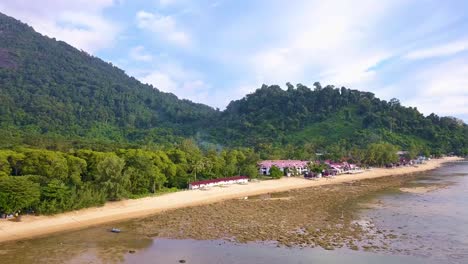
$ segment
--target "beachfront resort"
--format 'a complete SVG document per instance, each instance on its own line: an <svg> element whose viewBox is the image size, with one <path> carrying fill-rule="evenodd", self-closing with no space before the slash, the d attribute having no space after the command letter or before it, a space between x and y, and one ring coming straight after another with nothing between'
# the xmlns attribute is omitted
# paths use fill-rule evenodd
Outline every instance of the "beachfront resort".
<svg viewBox="0 0 468 264"><path fill-rule="evenodd" d="M280 176L293 177L303 177L306 179L316 179L324 177L332 177L343 174L356 174L364 172L364 170L361 166L351 163L345 161L341 162L331 161L333 160L317 161L295 160L264 160L257 163L259 175L268 177L271 176L272 167L276 169L283 175ZM189 183L189 190L205 190L217 186L224 186L232 184L247 184L250 178L246 176L232 176L234 177L229 177L196 181ZM430 159L423 156L419 156L414 159L410 159L406 158L407 152L403 151L396 153L400 156L399 161L395 163L390 163L385 166L387 168L393 168L405 166L412 166L425 163L425 162Z"/></svg>

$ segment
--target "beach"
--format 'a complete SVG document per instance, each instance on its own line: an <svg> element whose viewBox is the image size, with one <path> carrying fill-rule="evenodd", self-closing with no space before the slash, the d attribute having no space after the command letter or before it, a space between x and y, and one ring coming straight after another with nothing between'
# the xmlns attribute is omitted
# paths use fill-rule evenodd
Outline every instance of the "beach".
<svg viewBox="0 0 468 264"><path fill-rule="evenodd" d="M90 226L148 216L164 211L180 208L213 203L225 200L263 194L317 186L335 184L382 177L408 174L435 169L447 162L457 161L461 158L447 157L446 158L430 160L425 164L413 166L389 169L377 168L358 174L348 174L340 175L334 178L324 178L317 180L308 180L301 178L284 178L277 180L269 180L254 182L244 185L232 185L225 187L216 187L206 190L183 191L152 197L114 202L108 202L103 207L91 208L50 216L23 216L22 221L18 222L0 220L0 242L31 238L57 232L84 228Z"/></svg>

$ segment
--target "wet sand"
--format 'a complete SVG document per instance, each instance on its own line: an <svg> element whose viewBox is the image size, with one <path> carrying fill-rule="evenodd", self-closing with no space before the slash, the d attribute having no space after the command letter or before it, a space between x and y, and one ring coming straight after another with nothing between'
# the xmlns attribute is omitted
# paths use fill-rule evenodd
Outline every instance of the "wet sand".
<svg viewBox="0 0 468 264"><path fill-rule="evenodd" d="M468 243L468 234L464 228L468 216L465 209L468 184L465 163L453 163L440 169L428 172L340 183L232 199L209 204L167 211L143 218L122 222L105 224L81 230L52 234L42 238L5 242L0 245L0 259L6 263L153 263L178 263L182 259L195 264L216 262L225 264L244 263L382 263L409 263L413 264L432 263L466 263L466 247ZM411 189L417 187L441 187L424 194L402 192L401 188ZM121 228L122 233L116 234L108 231L113 227Z"/></svg>
<svg viewBox="0 0 468 264"><path fill-rule="evenodd" d="M404 192L416 194L422 194L440 189L441 188L443 188L443 186L429 186L425 187L421 186L422 187L416 187L400 188L401 191Z"/></svg>
<svg viewBox="0 0 468 264"><path fill-rule="evenodd" d="M322 179L314 181L300 178L285 178L278 180L270 180L250 183L246 185L233 185L226 188L214 188L207 190L184 191L134 200L128 200L108 203L102 207L85 209L52 216L24 216L21 222L16 222L0 220L0 242L30 238L57 232L83 228L100 224L148 216L172 209L188 207L195 208L194 206L214 203L231 199L276 192L280 192L302 188L354 182L355 181L390 176L409 174L438 168L444 163L459 160L452 156L451 158L437 159L416 167L406 167L391 169L373 169L360 174L342 175L329 179ZM289 199L280 199L281 202L289 202Z"/></svg>
<svg viewBox="0 0 468 264"><path fill-rule="evenodd" d="M161 237L177 239L215 240L222 239L243 243L250 242L277 242L278 246L295 247L321 247L328 250L344 247L356 250L364 248L358 244L367 238L367 231L361 224L356 222L360 201L366 201L375 194L385 191L397 191L402 184L415 178L415 176L406 176L385 177L330 185L325 185L287 191L270 196L264 195L230 200L207 205L179 209L161 213L138 221L134 232L151 237Z"/></svg>

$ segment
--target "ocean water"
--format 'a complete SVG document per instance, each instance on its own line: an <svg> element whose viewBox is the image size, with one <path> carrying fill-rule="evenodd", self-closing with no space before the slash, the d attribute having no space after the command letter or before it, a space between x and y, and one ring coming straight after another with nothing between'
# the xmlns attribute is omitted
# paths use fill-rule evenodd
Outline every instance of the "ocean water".
<svg viewBox="0 0 468 264"><path fill-rule="evenodd" d="M378 197L380 206L363 212L364 218L369 220L380 230L392 231L397 237L389 241L389 250L395 254L406 255L423 258L433 263L468 263L468 163L463 162L452 164L430 172L425 173L415 181L408 185L413 186L439 185L444 187L425 193L403 193L395 195L386 195Z"/></svg>
<svg viewBox="0 0 468 264"><path fill-rule="evenodd" d="M343 249L327 250L319 248L295 248L279 247L274 243L254 243L240 244L222 240L206 241L142 237L131 232L133 223L119 223L125 232L118 234L110 233L111 224L42 238L5 244L0 244L0 263L200 263L218 263L222 264L243 263L266 263L270 264L299 263L427 263L443 263L464 264L468 263L468 162L451 163L434 171L421 173L417 179L403 187L411 189L415 187L440 186L434 190L424 193L402 192L385 192L374 197L369 203L376 205L360 211L360 221L373 227L371 242L378 245L384 244L386 248L372 251ZM383 237L391 233L391 238Z"/></svg>

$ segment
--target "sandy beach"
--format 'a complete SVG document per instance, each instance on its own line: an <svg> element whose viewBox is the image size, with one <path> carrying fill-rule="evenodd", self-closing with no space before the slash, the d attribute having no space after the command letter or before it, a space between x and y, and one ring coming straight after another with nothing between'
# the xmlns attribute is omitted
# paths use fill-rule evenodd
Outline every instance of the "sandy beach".
<svg viewBox="0 0 468 264"><path fill-rule="evenodd" d="M153 197L115 202L110 202L101 207L84 209L52 216L24 216L21 222L16 222L4 220L0 220L0 242L31 238L57 232L83 228L89 226L147 216L166 210L211 203L224 200L268 193L285 191L295 189L367 179L396 175L402 175L434 169L447 162L455 161L461 159L454 157L432 160L422 165L390 169L377 168L358 174L352 174L340 175L334 178L314 180L308 180L301 178L283 178L279 180L272 180L252 182L246 185L233 185L226 187L216 187L209 190L182 191Z"/></svg>

